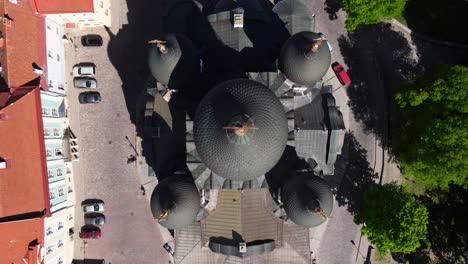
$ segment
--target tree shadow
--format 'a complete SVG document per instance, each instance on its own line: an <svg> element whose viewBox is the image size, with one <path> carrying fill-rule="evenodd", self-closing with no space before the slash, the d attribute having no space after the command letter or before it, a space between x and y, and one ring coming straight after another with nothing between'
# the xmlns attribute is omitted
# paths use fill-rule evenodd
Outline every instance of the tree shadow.
<svg viewBox="0 0 468 264"><path fill-rule="evenodd" d="M468 190L456 185L451 185L447 191L437 190L428 193L420 198L426 206L429 213L428 236L428 242L433 253L440 259L453 263L466 263L468 260L468 224L468 205L466 202L468 199Z"/></svg>
<svg viewBox="0 0 468 264"><path fill-rule="evenodd" d="M325 5L327 6L323 9L328 13L330 21L331 20L335 20L338 18L337 13L342 7L340 0L325 0Z"/></svg>
<svg viewBox="0 0 468 264"><path fill-rule="evenodd" d="M403 34L392 29L390 24L383 23L378 25L364 26L360 27L355 31L349 33L347 37L341 36L338 41L345 63L348 65L352 83L347 89L349 99L348 103L357 121L361 122L366 133L374 133L383 147L387 148L392 158L397 158L398 148L398 139L399 117L392 88L406 82L418 71L418 63L415 59L411 46Z"/></svg>
<svg viewBox="0 0 468 264"><path fill-rule="evenodd" d="M338 169L336 174L334 176L324 178L331 187L339 206L346 206L348 211L354 215L359 209L361 205L363 194L377 184L378 174L374 172L367 160L367 152L359 143L352 133L346 134L342 153L337 161L336 166L344 168Z"/></svg>
<svg viewBox="0 0 468 264"><path fill-rule="evenodd" d="M419 33L425 34L438 40L445 41L449 41L468 44L468 35L461 32L460 29L468 28L468 21L465 16L468 12L468 6L465 0L447 0L442 5L440 1L430 0L413 0L406 3L403 15L407 23L409 28Z"/></svg>

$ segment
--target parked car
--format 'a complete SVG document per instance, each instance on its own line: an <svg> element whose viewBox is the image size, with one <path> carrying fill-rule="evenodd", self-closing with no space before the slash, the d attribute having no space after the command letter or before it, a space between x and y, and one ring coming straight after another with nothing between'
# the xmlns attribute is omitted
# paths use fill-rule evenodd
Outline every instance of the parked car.
<svg viewBox="0 0 468 264"><path fill-rule="evenodd" d="M75 88L88 88L93 89L97 88L97 82L94 78L86 77L78 77L74 78L74 84Z"/></svg>
<svg viewBox="0 0 468 264"><path fill-rule="evenodd" d="M83 229L81 233L81 238L86 239L99 239L101 236L101 231L99 227L88 227L84 229Z"/></svg>
<svg viewBox="0 0 468 264"><path fill-rule="evenodd" d="M90 214L85 214L85 224L92 225L100 226L104 225L105 221L105 217L103 214L97 213L88 213Z"/></svg>
<svg viewBox="0 0 468 264"><path fill-rule="evenodd" d="M82 206L84 212L86 213L89 212L100 212L104 211L104 203L102 202L95 202L91 203L85 204Z"/></svg>
<svg viewBox="0 0 468 264"><path fill-rule="evenodd" d="M332 64L333 71L334 71L338 79L342 85L346 85L352 82L348 74L341 64L337 62L336 62Z"/></svg>
<svg viewBox="0 0 468 264"><path fill-rule="evenodd" d="M86 35L82 36L81 41L83 46L102 46L103 44L103 40L101 36L96 34L88 34L90 35Z"/></svg>
<svg viewBox="0 0 468 264"><path fill-rule="evenodd" d="M76 77L82 77L82 76L86 77L90 77L95 75L95 66L91 65L75 65L77 66L73 67L73 76Z"/></svg>
<svg viewBox="0 0 468 264"><path fill-rule="evenodd" d="M333 49L328 39L326 40L325 41L331 53L333 50ZM319 33L319 34L322 38L326 38L326 35L322 33Z"/></svg>
<svg viewBox="0 0 468 264"><path fill-rule="evenodd" d="M101 96L99 92L96 92L92 91L90 92L83 92L79 94L79 102L82 104L94 103L98 103L102 101Z"/></svg>

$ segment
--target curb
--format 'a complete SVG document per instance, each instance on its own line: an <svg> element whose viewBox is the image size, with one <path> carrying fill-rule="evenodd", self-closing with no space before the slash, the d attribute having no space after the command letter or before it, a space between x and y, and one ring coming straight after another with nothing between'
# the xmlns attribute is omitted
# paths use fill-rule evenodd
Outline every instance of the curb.
<svg viewBox="0 0 468 264"><path fill-rule="evenodd" d="M403 24L395 19L392 19L388 21L383 21L385 22L394 25L398 27L404 31L415 36L416 37L435 44L440 45L457 48L464 49L468 49L468 45L461 44L457 43L443 41L435 40L423 34L419 33L413 31Z"/></svg>

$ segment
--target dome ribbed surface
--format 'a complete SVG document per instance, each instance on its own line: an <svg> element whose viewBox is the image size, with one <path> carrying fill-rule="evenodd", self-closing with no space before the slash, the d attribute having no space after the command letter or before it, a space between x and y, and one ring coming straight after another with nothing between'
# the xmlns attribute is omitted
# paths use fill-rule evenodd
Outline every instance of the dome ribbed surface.
<svg viewBox="0 0 468 264"><path fill-rule="evenodd" d="M156 187L152 194L150 205L154 217L157 219L163 210L167 209L171 210L169 214L165 220L159 222L163 227L170 229L180 229L194 222L196 216L200 208L200 195L196 186L191 178L178 176L172 176L161 181Z"/></svg>
<svg viewBox="0 0 468 264"><path fill-rule="evenodd" d="M327 72L331 62L331 54L326 42L323 41L316 52L314 53L309 52L315 40L320 38L320 35L316 33L304 31L305 32L300 32L292 36L287 40L282 49L278 61L278 69L291 81L300 85L312 85L321 79Z"/></svg>
<svg viewBox="0 0 468 264"><path fill-rule="evenodd" d="M192 86L194 81L199 78L200 72L200 59L195 48L190 40L182 35L166 34L159 40L167 42L163 44L168 48L167 53L162 53L156 44L150 44L149 56L148 59L150 70L154 78L171 89L178 89L182 90Z"/></svg>
<svg viewBox="0 0 468 264"><path fill-rule="evenodd" d="M279 160L286 146L288 131L286 116L282 105L277 97L266 87L256 82L243 79L237 79L221 83L209 92L201 102L197 110L194 122L194 138L197 151L205 165L218 175L227 179L241 181L249 180L264 174L272 168ZM236 125L241 119L245 126L254 128L243 134L244 139L235 138L239 134L233 133L233 129L225 129ZM238 118L243 115L248 118Z"/></svg>
<svg viewBox="0 0 468 264"><path fill-rule="evenodd" d="M311 227L317 226L327 221L318 214L310 211L308 205L313 204L318 204L323 211L328 216L330 216L333 206L333 196L330 188L326 182L321 178L309 173L304 173L294 176L285 184L282 190L282 200L286 212L289 218L295 223L302 226Z"/></svg>

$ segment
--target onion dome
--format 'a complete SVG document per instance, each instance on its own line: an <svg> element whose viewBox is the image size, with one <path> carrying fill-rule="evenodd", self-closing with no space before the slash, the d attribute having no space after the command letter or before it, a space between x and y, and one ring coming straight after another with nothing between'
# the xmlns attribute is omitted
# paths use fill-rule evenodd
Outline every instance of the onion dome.
<svg viewBox="0 0 468 264"><path fill-rule="evenodd" d="M194 80L198 79L201 72L200 59L195 48L190 40L182 35L166 34L161 39L150 41L151 45L148 58L150 70L154 78L171 89L181 89L192 86Z"/></svg>
<svg viewBox="0 0 468 264"><path fill-rule="evenodd" d="M312 85L321 79L326 74L331 62L331 54L327 44L325 43L326 39L319 34L312 32L302 31L290 37L283 46L278 61L278 68L288 79L296 84L305 86Z"/></svg>
<svg viewBox="0 0 468 264"><path fill-rule="evenodd" d="M245 181L263 175L273 167L279 160L285 148L288 134L287 119L282 105L273 92L261 84L253 81L242 79L236 79L221 83L210 91L203 99L199 105L194 120L194 139L197 151L203 162L216 174L230 180Z"/></svg>
<svg viewBox="0 0 468 264"><path fill-rule="evenodd" d="M333 208L333 197L331 189L323 179L310 173L303 173L292 177L283 187L282 192L282 201L284 205L284 208L289 218L295 223L302 226L309 227L317 226L325 222L330 215Z"/></svg>
<svg viewBox="0 0 468 264"><path fill-rule="evenodd" d="M170 229L180 229L194 222L196 216L200 209L200 195L195 184L191 178L180 176L172 176L163 180L157 185L152 194L150 204L153 215L163 227Z"/></svg>

